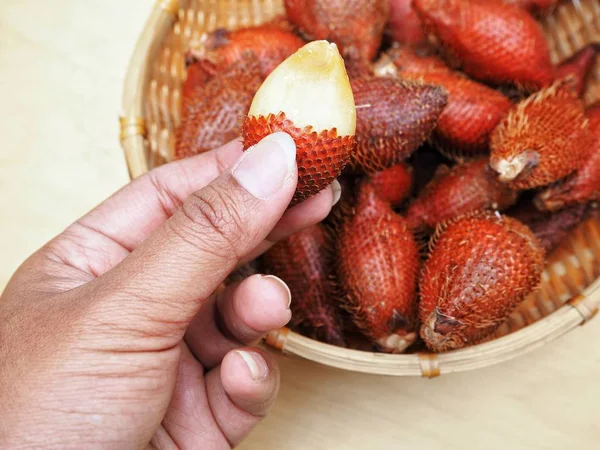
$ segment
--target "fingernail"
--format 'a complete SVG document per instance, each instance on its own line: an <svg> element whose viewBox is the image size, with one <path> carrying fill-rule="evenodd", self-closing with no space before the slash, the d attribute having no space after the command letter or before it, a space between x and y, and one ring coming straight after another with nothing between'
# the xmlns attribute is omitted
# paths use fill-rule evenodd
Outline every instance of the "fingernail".
<svg viewBox="0 0 600 450"><path fill-rule="evenodd" d="M333 196L333 201L332 206L336 205L339 201L341 197L342 193L342 188L340 183L336 180L335 179L331 185Z"/></svg>
<svg viewBox="0 0 600 450"><path fill-rule="evenodd" d="M283 299L285 299L286 309L289 309L291 304L292 299L292 295L290 290L288 286L284 281L277 277L272 275L267 275L262 277L264 281L265 280L271 283L276 289L280 291Z"/></svg>
<svg viewBox="0 0 600 450"><path fill-rule="evenodd" d="M239 350L235 352L242 358L242 359L249 370L252 378L255 381L259 381L263 380L267 377L268 373L268 367L264 359L258 353Z"/></svg>
<svg viewBox="0 0 600 450"><path fill-rule="evenodd" d="M241 158L232 171L232 176L253 196L260 199L268 199L281 189L289 175L294 169L296 161L296 146L294 141L287 133L277 132L266 137L257 144L245 151Z"/></svg>

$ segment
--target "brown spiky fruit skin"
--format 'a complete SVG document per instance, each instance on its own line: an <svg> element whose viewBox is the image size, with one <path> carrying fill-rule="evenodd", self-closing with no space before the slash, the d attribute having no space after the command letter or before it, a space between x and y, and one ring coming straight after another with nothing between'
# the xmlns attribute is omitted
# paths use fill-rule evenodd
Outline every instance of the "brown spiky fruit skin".
<svg viewBox="0 0 600 450"><path fill-rule="evenodd" d="M520 221L529 227L546 253L549 254L568 238L571 232L575 228L589 217L592 210L591 206L587 204L576 204L568 206L561 210L553 213L537 210L533 204L528 203L506 213Z"/></svg>
<svg viewBox="0 0 600 450"><path fill-rule="evenodd" d="M352 55L371 60L375 57L382 41L383 32L389 16L389 0L285 0L284 4L289 20L298 27L308 40L319 40L323 39L337 43L343 56Z"/></svg>
<svg viewBox="0 0 600 450"><path fill-rule="evenodd" d="M557 80L570 76L574 79L573 88L578 96L582 96L585 90L586 84L591 72L591 70L596 60L596 57L600 48L600 44L590 44L584 47L571 57L560 63L557 69Z"/></svg>
<svg viewBox="0 0 600 450"><path fill-rule="evenodd" d="M292 302L290 306L292 313L290 326L308 336L333 345L345 346L341 311L333 297L332 281L330 277L332 269L333 255L330 240L321 225L315 225L289 237L273 246L263 257L262 261L267 273L275 275L286 282L292 294Z"/></svg>
<svg viewBox="0 0 600 450"><path fill-rule="evenodd" d="M189 97L184 100L182 111L182 121L176 133L176 140L175 157L180 159L214 149L234 139L239 136L241 118L247 113L255 94L263 81L259 63L251 58L244 58L229 69L194 89Z"/></svg>
<svg viewBox="0 0 600 450"><path fill-rule="evenodd" d="M442 86L448 92L448 103L439 118L437 127L434 133L435 142L447 153L459 156L468 156L485 152L489 149L489 139L492 132L498 124L505 116L512 105L509 99L497 91L470 79L465 76L446 67L442 62L431 56L420 57L409 49L395 49L390 52L389 56L398 68L400 77L420 81L432 85Z"/></svg>
<svg viewBox="0 0 600 450"><path fill-rule="evenodd" d="M552 211L556 211L561 209L568 205L579 204L583 204L600 199L600 102L585 110L593 140L589 156L585 161L582 167L572 176L561 182L554 185L539 193L535 201L537 207L541 210Z"/></svg>
<svg viewBox="0 0 600 450"><path fill-rule="evenodd" d="M517 199L517 192L498 181L494 172L489 166L486 157L460 164L449 170L445 165L435 177L421 192L409 207L406 214L407 220L411 228L415 230L425 230L434 228L438 224L477 210L489 209L502 210L514 204Z"/></svg>
<svg viewBox="0 0 600 450"><path fill-rule="evenodd" d="M440 228L432 239L431 252L421 274L419 286L421 297L420 305L421 335L430 350L440 352L456 349L480 342L492 334L514 309L519 304L539 285L544 263L544 253L530 229L515 219L490 213L478 213L460 218Z"/></svg>
<svg viewBox="0 0 600 450"><path fill-rule="evenodd" d="M495 0L414 0L413 4L428 31L440 42L449 63L454 67L458 67L475 79L496 84L515 84L530 90L537 90L552 83L555 75L555 68L551 61L548 44L541 27L528 12L514 5L507 5Z"/></svg>
<svg viewBox="0 0 600 450"><path fill-rule="evenodd" d="M357 171L371 173L389 168L400 163L411 155L430 135L437 125L438 119L447 103L447 95L443 88L423 84L419 82L402 80L392 77L365 77L351 80L356 107L356 149L352 156L352 167Z"/></svg>
<svg viewBox="0 0 600 450"><path fill-rule="evenodd" d="M263 77L267 76L284 60L305 44L303 40L292 32L285 29L274 23L269 23L258 26L243 28L233 31L222 29L218 29L208 35L204 42L192 52L200 59L205 59L209 61L220 71L224 70L243 58L245 54L250 54L259 61Z"/></svg>
<svg viewBox="0 0 600 450"><path fill-rule="evenodd" d="M354 209L354 214L343 222L337 241L337 273L340 286L345 295L342 301L345 308L350 314L358 327L371 341L384 351L394 353L401 353L416 340L417 314L417 304L416 285L419 266L419 252L415 240L404 219L393 212L389 204L379 198L371 186L367 184L361 186Z"/></svg>
<svg viewBox="0 0 600 450"><path fill-rule="evenodd" d="M249 116L245 118L242 127L242 133L244 149L250 148L268 135L279 131L288 133L294 140L296 144L298 175L297 187L291 205L299 203L323 190L333 182L341 173L348 163L355 144L354 136L338 136L336 129L317 132L308 127L302 129L295 126L282 112L276 115L271 114L267 117L261 116L257 117Z"/></svg>
<svg viewBox="0 0 600 450"><path fill-rule="evenodd" d="M416 44L424 41L425 37L420 20L416 12L412 7L412 0L390 0L391 9L390 14L389 26L392 38L397 42L408 44Z"/></svg>
<svg viewBox="0 0 600 450"><path fill-rule="evenodd" d="M405 164L399 164L388 169L372 174L368 179L368 183L372 186L379 197L390 204L394 208L400 207L406 199L410 196L413 183L413 172L412 167Z"/></svg>
<svg viewBox="0 0 600 450"><path fill-rule="evenodd" d="M563 79L520 102L511 109L506 117L493 132L490 142L491 153L490 164L501 176L501 180L505 181L512 189L530 189L551 184L571 174L582 166L589 153L592 141L582 102L570 87L570 80ZM507 173L506 162L521 161L521 169L507 177L501 173Z"/></svg>

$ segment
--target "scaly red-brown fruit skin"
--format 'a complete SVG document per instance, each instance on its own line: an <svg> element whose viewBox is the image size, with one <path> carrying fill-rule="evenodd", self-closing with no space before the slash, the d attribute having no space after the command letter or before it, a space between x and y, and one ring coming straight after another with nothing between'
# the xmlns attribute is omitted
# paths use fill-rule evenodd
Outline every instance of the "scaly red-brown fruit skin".
<svg viewBox="0 0 600 450"><path fill-rule="evenodd" d="M413 179L413 174L412 167L405 164L399 164L388 169L375 173L368 178L368 183L372 186L379 197L390 204L394 208L399 208L410 195L412 189Z"/></svg>
<svg viewBox="0 0 600 450"><path fill-rule="evenodd" d="M371 173L389 168L402 162L428 138L437 125L438 119L447 103L447 95L443 88L423 84L419 82L402 80L392 77L362 77L364 78L350 79L356 106L356 149L352 155L351 165L357 171Z"/></svg>
<svg viewBox="0 0 600 450"><path fill-rule="evenodd" d="M597 103L586 110L586 114L589 122L589 128L593 138L593 142L589 156L585 161L583 165L574 175L559 183L550 187L538 194L534 202L539 210L556 211L561 209L568 205L577 204L583 204L600 199L600 103Z"/></svg>
<svg viewBox="0 0 600 450"><path fill-rule="evenodd" d="M248 277L261 273L261 268L258 260L254 260L237 268L227 277L224 283L225 286L230 286L234 284L240 283Z"/></svg>
<svg viewBox="0 0 600 450"><path fill-rule="evenodd" d="M417 302L416 285L419 266L419 252L414 238L403 218L395 214L387 203L379 198L371 186L364 184L360 189L357 202L354 208L355 214L343 222L337 240L337 268L338 282L345 295L342 303L361 331L374 343L384 351L394 353L401 353L416 340L417 314Z"/></svg>
<svg viewBox="0 0 600 450"><path fill-rule="evenodd" d="M504 119L493 132L490 142L491 153L490 164L500 175L500 180L507 183L512 189L530 189L550 184L566 177L581 167L588 156L593 141L584 112L584 105L571 88L571 80L562 79L515 105Z"/></svg>
<svg viewBox="0 0 600 450"><path fill-rule="evenodd" d="M344 58L345 67L350 80L355 79L372 77L375 75L374 71L374 67L372 62L363 58L360 58L356 56L353 56Z"/></svg>
<svg viewBox="0 0 600 450"><path fill-rule="evenodd" d="M544 252L530 230L515 219L490 213L478 213L460 218L439 228L432 240L430 255L424 266L419 283L421 298L420 304L421 336L432 351L443 352L478 343L493 333L519 303L539 285L544 263Z"/></svg>
<svg viewBox="0 0 600 450"><path fill-rule="evenodd" d="M441 165L445 165L449 166L452 162L444 156L430 145L424 145L411 156L410 163L413 168L414 178L414 185L413 192L419 193L433 180Z"/></svg>
<svg viewBox="0 0 600 450"><path fill-rule="evenodd" d="M270 25L278 28L284 31L295 33L296 28L290 21L285 13L276 16L270 20L264 23L263 25Z"/></svg>
<svg viewBox="0 0 600 450"><path fill-rule="evenodd" d="M229 69L194 89L189 97L184 100L182 111L182 121L176 133L176 140L175 157L180 159L214 149L234 139L239 136L241 118L246 114L255 94L262 82L262 78L259 63L251 58L244 58Z"/></svg>
<svg viewBox="0 0 600 450"><path fill-rule="evenodd" d="M423 74L418 78L429 84L440 85L448 91L448 104L440 116L437 127L434 133L434 139L437 145L448 153L464 157L489 152L489 142L491 134L500 121L505 117L512 104L509 99L497 91L471 80L456 72L446 72L448 73L436 72Z"/></svg>
<svg viewBox="0 0 600 450"><path fill-rule="evenodd" d="M413 230L425 230L434 228L438 224L474 211L487 209L502 210L507 208L516 202L518 193L498 181L496 175L488 164L487 158L481 158L461 164L449 169L445 165L427 186L421 191L419 195L409 207L406 214L409 225Z"/></svg>
<svg viewBox="0 0 600 450"><path fill-rule="evenodd" d="M399 43L412 44L416 44L424 41L425 37L420 20L416 12L412 7L412 0L390 0L390 15L389 26L392 38Z"/></svg>
<svg viewBox="0 0 600 450"><path fill-rule="evenodd" d="M309 127L302 129L295 126L283 113L274 115L254 117L250 116L245 118L242 128L242 132L244 149L248 149L270 134L280 131L288 133L296 143L298 175L298 181L297 188L290 206L300 203L311 196L315 195L328 186L340 175L343 169L348 163L355 144L354 136L338 136L336 129L323 131L318 134Z"/></svg>
<svg viewBox="0 0 600 450"><path fill-rule="evenodd" d="M378 64L383 65L388 62L393 63L401 75L408 74L440 71L445 73L450 70L443 60L440 59L432 47L428 45L422 45L413 47L404 45L405 46L395 46L382 55Z"/></svg>
<svg viewBox="0 0 600 450"><path fill-rule="evenodd" d="M333 259L331 243L321 225L315 225L309 228L297 233L273 246L263 257L263 263L267 273L275 275L286 282L292 294L292 302L290 306L292 312L291 327L314 339L342 347L346 346L343 331L343 322L340 310L333 297L332 282L330 278Z"/></svg>
<svg viewBox="0 0 600 450"><path fill-rule="evenodd" d="M185 110L189 108L189 102L194 102L195 98L194 91L198 88L202 88L216 73L216 68L212 64L205 60L198 60L190 54L186 58L186 79L182 86L182 110Z"/></svg>
<svg viewBox="0 0 600 450"><path fill-rule="evenodd" d="M528 90L537 90L551 84L555 75L555 68L551 61L548 44L540 26L528 12L514 5L508 5L496 0L414 0L413 5L420 16L428 32L436 37L441 44L448 61L453 67L460 68L469 75L479 80L496 84L516 84Z"/></svg>
<svg viewBox="0 0 600 450"><path fill-rule="evenodd" d="M578 96L582 96L585 90L586 84L591 72L591 70L596 60L596 56L600 48L600 44L590 44L584 47L571 57L560 63L557 69L556 80L569 76L573 77L574 81L573 87Z"/></svg>
<svg viewBox="0 0 600 450"><path fill-rule="evenodd" d="M587 107L585 111L586 117L588 118L590 131L594 137L600 136L600 101L597 102Z"/></svg>
<svg viewBox="0 0 600 450"><path fill-rule="evenodd" d="M259 26L243 28L234 31L219 29L209 34L199 47L191 51L199 59L205 59L215 66L218 72L226 69L239 60L247 53L251 53L260 63L263 77L267 76L284 60L302 47L305 43L300 37L276 24L268 23Z"/></svg>
<svg viewBox="0 0 600 450"><path fill-rule="evenodd" d="M578 204L570 205L559 211L552 213L537 210L531 203L520 206L513 211L508 211L507 213L524 224L529 227L546 253L549 254L562 243L566 240L572 230L589 217L592 210L589 204Z"/></svg>
<svg viewBox="0 0 600 450"><path fill-rule="evenodd" d="M504 3L518 6L526 10L535 15L540 15L546 13L558 3L558 0L503 0Z"/></svg>
<svg viewBox="0 0 600 450"><path fill-rule="evenodd" d="M335 42L344 56L355 55L372 61L377 53L382 41L383 32L389 16L389 0L285 0L284 4L289 20L298 27L308 40L318 40L322 39Z"/></svg>
<svg viewBox="0 0 600 450"><path fill-rule="evenodd" d="M489 139L492 132L498 124L505 116L512 105L509 99L497 91L474 81L459 73L449 69L439 60L433 56L419 57L411 49L393 49L388 55L398 68L400 77L424 82L428 84L442 86L448 93L448 103L439 118L437 127L434 133L435 143L447 154L464 157L479 154L485 152L489 149Z"/></svg>

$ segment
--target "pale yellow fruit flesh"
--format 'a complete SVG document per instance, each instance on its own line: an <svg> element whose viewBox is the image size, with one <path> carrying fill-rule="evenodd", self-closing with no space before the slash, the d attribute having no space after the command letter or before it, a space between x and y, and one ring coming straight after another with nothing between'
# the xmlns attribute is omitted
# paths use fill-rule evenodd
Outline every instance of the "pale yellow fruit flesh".
<svg viewBox="0 0 600 450"><path fill-rule="evenodd" d="M339 136L355 135L356 114L353 94L343 60L335 44L324 41L313 41L300 49L280 64L267 78L257 92L250 107L249 116L265 116L282 112L299 128L310 126L316 131L336 129Z"/></svg>

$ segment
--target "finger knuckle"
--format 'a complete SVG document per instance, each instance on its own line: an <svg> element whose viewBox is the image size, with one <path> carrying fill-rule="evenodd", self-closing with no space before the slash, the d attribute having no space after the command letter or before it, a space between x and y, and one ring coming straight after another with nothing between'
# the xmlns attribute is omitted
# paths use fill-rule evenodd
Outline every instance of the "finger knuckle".
<svg viewBox="0 0 600 450"><path fill-rule="evenodd" d="M209 186L194 193L187 199L182 208L182 212L188 224L189 229L195 230L192 234L202 244L214 250L218 248L225 250L229 254L238 258L238 250L241 238L244 234L246 224L237 207L238 201L228 193Z"/></svg>
<svg viewBox="0 0 600 450"><path fill-rule="evenodd" d="M154 170L147 173L147 178L154 191L158 202L166 217L170 217L172 215L180 208L182 203L178 197L169 187L168 183L166 183L161 172Z"/></svg>

